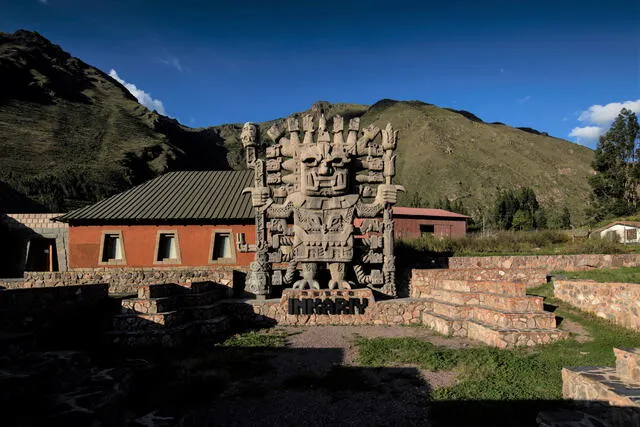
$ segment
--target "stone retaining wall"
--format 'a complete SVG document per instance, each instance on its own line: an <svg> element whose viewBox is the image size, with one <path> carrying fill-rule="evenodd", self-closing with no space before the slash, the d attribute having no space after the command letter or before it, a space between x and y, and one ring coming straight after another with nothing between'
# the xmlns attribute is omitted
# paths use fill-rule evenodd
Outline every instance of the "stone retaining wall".
<svg viewBox="0 0 640 427"><path fill-rule="evenodd" d="M622 283L603 283L585 280L559 280L554 280L555 296L560 299L580 309L597 315L625 327L640 330L640 284Z"/></svg>
<svg viewBox="0 0 640 427"><path fill-rule="evenodd" d="M499 256L477 257L453 257L449 258L449 269L470 269L474 268L495 269L514 269L518 268L533 269L544 269L548 272L556 270L574 271L581 270L587 270L597 268L608 268L633 267L640 266L640 254L580 254L578 255L551 255L529 256Z"/></svg>
<svg viewBox="0 0 640 427"><path fill-rule="evenodd" d="M67 318L75 313L93 309L99 304L105 301L108 295L106 284L89 284L73 287L64 287L40 289L10 289L0 290L0 329L5 332L18 332L47 329L58 325L63 318Z"/></svg>
<svg viewBox="0 0 640 427"><path fill-rule="evenodd" d="M229 286L229 296L231 296L235 278L245 273L241 269L221 267L211 268L195 268L112 268L77 270L62 272L24 272L24 281L3 281L0 285L8 289L25 288L38 288L71 286L95 283L109 283L109 294L137 293L136 286L142 284L183 283L190 279L197 281L211 281Z"/></svg>

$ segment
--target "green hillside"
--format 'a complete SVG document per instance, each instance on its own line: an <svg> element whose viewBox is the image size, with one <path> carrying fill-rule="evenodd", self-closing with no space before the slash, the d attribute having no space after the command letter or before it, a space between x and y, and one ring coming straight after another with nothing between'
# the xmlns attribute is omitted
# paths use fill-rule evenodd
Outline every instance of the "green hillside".
<svg viewBox="0 0 640 427"><path fill-rule="evenodd" d="M401 196L400 202L406 204L418 194L428 206L445 197L452 201L459 200L477 220L492 209L497 193L501 190L528 186L533 188L541 204L552 214L566 206L571 210L574 222L579 223L584 219L584 208L591 192L586 178L591 174L592 149L547 135L532 129L519 129L500 124L489 124L468 112L445 109L419 101L404 101L382 100L369 107L356 104L330 104L326 102L315 103L309 110L295 114L300 116L309 113L318 116L322 110L330 119L335 113L348 117L361 117L361 129L372 123L382 128L389 122L400 131L397 164L396 182L405 186L408 192ZM234 158L239 158L241 125L225 125L226 131L221 134ZM284 119L259 124L263 135L274 122L284 124Z"/></svg>
<svg viewBox="0 0 640 427"><path fill-rule="evenodd" d="M15 34L0 33L0 180L54 210L69 210L123 190L169 170L184 169L235 169L244 167L240 138L241 124L231 124L199 129L191 129L145 108L120 84L104 73L71 56L36 33L18 30ZM421 102L383 100L373 105L315 103L309 110L295 114L333 115L340 114L346 118L361 117L362 128L372 123L382 127L389 121L400 131L397 181L409 190L400 200L406 203L417 195L432 203L444 197L462 202L477 220L492 207L497 191L524 186L532 187L543 205L552 213L566 205L570 208L576 223L584 218L584 209L590 190L586 179L591 173L592 150L565 140L550 137L531 129L517 129L501 124L486 124L471 113L446 109ZM282 118L260 124L262 132Z"/></svg>
<svg viewBox="0 0 640 427"><path fill-rule="evenodd" d="M219 139L214 131L189 129L140 105L124 87L103 72L78 60L36 33L18 30L15 34L0 33L0 180L56 210L66 210L94 201L137 184L168 170L183 168L228 168L225 148L215 144Z"/></svg>

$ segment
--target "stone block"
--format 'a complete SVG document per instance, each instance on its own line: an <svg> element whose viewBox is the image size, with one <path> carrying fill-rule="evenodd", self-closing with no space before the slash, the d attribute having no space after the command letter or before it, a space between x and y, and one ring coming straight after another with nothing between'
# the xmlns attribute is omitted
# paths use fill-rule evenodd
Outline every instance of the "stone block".
<svg viewBox="0 0 640 427"><path fill-rule="evenodd" d="M616 374L622 379L627 382L640 384L640 348L615 348L613 349L616 359Z"/></svg>
<svg viewBox="0 0 640 427"><path fill-rule="evenodd" d="M466 319L470 317L473 310L473 307L469 305L459 305L435 300L432 303L432 307L433 313L451 318L453 319L460 320Z"/></svg>
<svg viewBox="0 0 640 427"><path fill-rule="evenodd" d="M124 299L121 301L122 311L123 314L130 314L137 313L146 314L163 313L172 310L173 304L170 298L166 297L161 298L156 298L144 299L136 298Z"/></svg>
<svg viewBox="0 0 640 427"><path fill-rule="evenodd" d="M169 297L171 294L170 290L170 286L163 284L141 284L137 286L137 290L138 298L141 299L158 298Z"/></svg>
<svg viewBox="0 0 640 427"><path fill-rule="evenodd" d="M174 327L180 324L182 319L180 313L176 311L171 312L148 314L123 314L114 316L112 322L114 330L125 331L139 331L155 329L169 328Z"/></svg>
<svg viewBox="0 0 640 427"><path fill-rule="evenodd" d="M605 402L613 406L639 406L640 400L640 386L634 383L625 383L617 374L616 369L607 367L568 367L562 369L563 389L563 398L568 399L591 401L598 401Z"/></svg>
<svg viewBox="0 0 640 427"><path fill-rule="evenodd" d="M477 320L485 324L508 329L551 329L556 327L555 316L551 313L542 311L538 312L507 312L486 307L474 307L472 316L474 320Z"/></svg>

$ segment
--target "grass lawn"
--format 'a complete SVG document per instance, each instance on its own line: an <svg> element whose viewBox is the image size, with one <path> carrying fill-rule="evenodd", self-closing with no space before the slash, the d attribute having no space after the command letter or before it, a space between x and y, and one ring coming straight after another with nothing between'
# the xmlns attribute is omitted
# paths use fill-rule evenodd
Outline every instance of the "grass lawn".
<svg viewBox="0 0 640 427"><path fill-rule="evenodd" d="M524 425L535 420L536 413L542 410L556 407L562 396L561 368L568 366L614 366L613 347L640 347L640 333L619 327L596 317L579 311L552 297L552 283L530 290L531 294L545 296L545 302L557 306L555 314L565 321L576 322L584 327L593 340L579 343L575 337L548 345L510 350L503 350L487 347L452 349L437 346L417 339L403 338L360 339L357 343L359 354L358 362L364 366L393 366L411 364L430 371L455 370L459 382L451 387L438 389L431 392L434 421L438 425L468 425Z"/></svg>
<svg viewBox="0 0 640 427"><path fill-rule="evenodd" d="M390 408L402 407L415 414L422 411L434 426L536 426L536 416L540 411L557 409L570 404L562 399L561 368L569 366L614 366L613 347L640 347L640 334L579 311L553 298L553 284L546 284L528 292L545 297L545 303L556 306L555 314L561 319L561 326L571 331L584 330L568 339L544 346L504 350L483 346L461 348L435 345L421 338L361 338L356 339L357 357L353 365L343 365L327 359L332 368L323 370L317 364L327 356L335 355L337 349L287 347L286 340L290 333L272 329L236 334L218 345L158 354L144 387L129 403L141 413L160 407L171 407L180 412L190 410L194 404L208 406L220 401L220 405L238 404L247 399L276 400L284 393L303 399L316 399L320 390L334 400L336 406L348 401L352 411L363 410L362 398L374 399L373 413L390 416L385 404L390 401ZM454 385L431 389L422 379L401 370L415 367L428 371L455 372L456 381ZM291 364L284 372L285 379L276 366Z"/></svg>
<svg viewBox="0 0 640 427"><path fill-rule="evenodd" d="M585 271L574 271L572 272L562 271L552 272L553 275L568 279L580 279L593 280L598 282L631 283L640 283L640 267L623 267L625 268L607 269L597 269Z"/></svg>

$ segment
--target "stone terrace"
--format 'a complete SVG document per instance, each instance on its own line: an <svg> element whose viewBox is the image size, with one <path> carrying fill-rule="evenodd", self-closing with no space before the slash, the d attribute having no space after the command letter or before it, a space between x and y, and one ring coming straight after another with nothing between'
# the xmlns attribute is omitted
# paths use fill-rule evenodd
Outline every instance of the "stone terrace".
<svg viewBox="0 0 640 427"><path fill-rule="evenodd" d="M542 412L538 417L538 424L543 427L613 426L640 426L640 349L620 348L614 348L616 367L575 367L563 368L562 373L564 398L576 401L576 409L572 410Z"/></svg>
<svg viewBox="0 0 640 427"><path fill-rule="evenodd" d="M187 282L181 285L173 284L146 284L137 286L137 297L121 300L121 314L113 316L113 329L108 335L110 342L117 345L132 346L158 345L165 347L174 347L192 338L209 337L219 338L230 326L228 318L222 313L219 301L227 296L229 290L226 286L211 282Z"/></svg>
<svg viewBox="0 0 640 427"><path fill-rule="evenodd" d="M477 340L496 347L503 348L518 346L543 344L565 338L568 333L556 329L555 315L543 310L543 301L541 297L527 296L525 284L513 282L441 279L435 282L421 296L428 301L430 309L422 314L422 323L445 335L462 336Z"/></svg>

